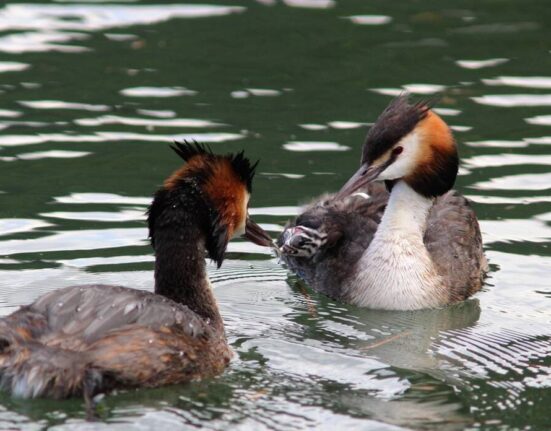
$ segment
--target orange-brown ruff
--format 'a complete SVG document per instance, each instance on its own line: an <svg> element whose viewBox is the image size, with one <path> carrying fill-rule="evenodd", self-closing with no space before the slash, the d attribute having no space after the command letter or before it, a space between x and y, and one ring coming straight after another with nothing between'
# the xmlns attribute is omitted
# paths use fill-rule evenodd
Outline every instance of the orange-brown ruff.
<svg viewBox="0 0 551 431"><path fill-rule="evenodd" d="M149 387L185 382L218 374L226 367L232 355L225 336L223 323L207 277L204 251L220 265L229 239L238 231L257 244L269 245L270 237L248 218L246 209L255 167L242 154L219 156L199 144L176 144L175 151L188 163L165 181L164 185L155 195L148 217L149 230L155 252L155 294L118 286L96 285L77 286L56 290L0 320L0 385L16 396L62 398L84 393L88 402L94 394L118 387Z"/></svg>
<svg viewBox="0 0 551 431"><path fill-rule="evenodd" d="M220 218L226 221L228 228L228 236L231 237L235 231L239 228L246 216L246 207L249 196L241 178L239 178L231 164L230 160L225 159L219 161L215 164L209 166L209 161L200 156L194 156L182 167L165 180L164 185L166 189L173 189L181 179L186 177L194 172L200 171L208 168L212 172L203 187L204 192L209 196L213 204L218 210Z"/></svg>

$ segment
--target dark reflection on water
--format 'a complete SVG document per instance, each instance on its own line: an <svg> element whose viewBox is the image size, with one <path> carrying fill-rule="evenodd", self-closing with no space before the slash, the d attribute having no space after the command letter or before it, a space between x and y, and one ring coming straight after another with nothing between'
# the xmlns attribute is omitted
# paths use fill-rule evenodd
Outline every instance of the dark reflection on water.
<svg viewBox="0 0 551 431"><path fill-rule="evenodd" d="M250 212L275 235L303 202L322 192L337 189L354 169L366 129L392 96L406 90L421 98L440 96L438 111L454 129L463 161L457 186L476 203L492 268L486 289L470 301L444 309L406 313L372 311L339 304L311 292L285 271L267 251L240 241L232 242L224 268L210 271L236 357L228 371L217 379L183 386L123 392L107 396L99 403L105 423L85 424L82 401L17 400L0 393L0 429L188 429L202 426L208 429L393 429L397 427L443 430L548 427L548 389L551 384L549 287L551 230L550 157L551 94L550 13L547 1L418 2L303 0L214 1L202 6L175 1L49 1L34 3L7 0L0 8L0 314L4 315L56 287L84 283L110 283L152 289L152 258L142 217L154 189L178 163L166 146L175 138L209 142L216 151L246 150L252 158L262 158Z"/></svg>

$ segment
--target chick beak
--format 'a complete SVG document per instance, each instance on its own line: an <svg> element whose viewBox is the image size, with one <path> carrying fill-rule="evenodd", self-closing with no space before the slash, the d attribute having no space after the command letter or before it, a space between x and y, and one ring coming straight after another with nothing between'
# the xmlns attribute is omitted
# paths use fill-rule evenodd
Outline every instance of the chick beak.
<svg viewBox="0 0 551 431"><path fill-rule="evenodd" d="M262 246L270 247L274 246L271 237L255 222L248 216L247 217L245 231L243 236L255 244Z"/></svg>
<svg viewBox="0 0 551 431"><path fill-rule="evenodd" d="M338 199L346 197L350 195L366 185L376 180L380 173L386 169L390 163L386 162L376 166L372 165L370 166L366 163L362 164L358 170L345 184L335 196Z"/></svg>

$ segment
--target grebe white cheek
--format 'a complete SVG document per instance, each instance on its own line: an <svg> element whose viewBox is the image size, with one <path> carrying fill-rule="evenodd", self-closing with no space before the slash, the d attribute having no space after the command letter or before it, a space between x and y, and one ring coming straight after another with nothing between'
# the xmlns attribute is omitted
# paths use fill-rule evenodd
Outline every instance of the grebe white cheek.
<svg viewBox="0 0 551 431"><path fill-rule="evenodd" d="M452 190L457 175L458 159L455 141L448 126L426 103L410 104L406 95L393 100L370 129L363 147L360 168L325 205L312 204L298 219L319 218L320 207L325 209L324 223L331 226L330 232L340 239L332 244L333 248L326 246L309 261L302 261L284 253L284 259L288 266L308 281L313 288L336 298L362 306L383 309L406 310L437 307L466 299L481 288L487 268L478 221L470 203L456 191ZM352 201L351 194L367 192L370 198Z"/></svg>

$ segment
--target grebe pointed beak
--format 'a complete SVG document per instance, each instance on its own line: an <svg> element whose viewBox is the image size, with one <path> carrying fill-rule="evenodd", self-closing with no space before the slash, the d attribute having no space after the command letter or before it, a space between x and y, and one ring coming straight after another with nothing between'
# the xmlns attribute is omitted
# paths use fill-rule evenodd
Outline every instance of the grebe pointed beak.
<svg viewBox="0 0 551 431"><path fill-rule="evenodd" d="M255 244L268 247L273 247L273 242L270 236L255 222L248 216L247 217L245 231L243 236Z"/></svg>
<svg viewBox="0 0 551 431"><path fill-rule="evenodd" d="M348 196L355 192L362 187L372 182L394 161L390 159L388 161L376 166L365 163L361 165L357 172L348 180L335 196L338 200Z"/></svg>

